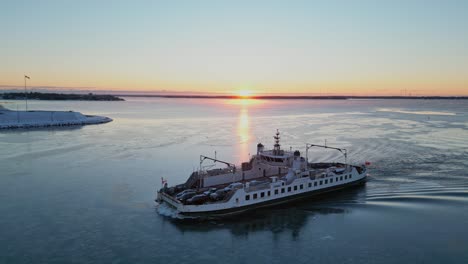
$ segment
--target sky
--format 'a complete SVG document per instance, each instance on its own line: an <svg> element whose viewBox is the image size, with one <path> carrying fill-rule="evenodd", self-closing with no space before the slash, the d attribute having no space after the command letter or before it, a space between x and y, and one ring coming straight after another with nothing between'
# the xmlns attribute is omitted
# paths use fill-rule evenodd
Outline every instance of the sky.
<svg viewBox="0 0 468 264"><path fill-rule="evenodd" d="M0 0L0 89L14 86L23 87L25 74L31 77L27 84L33 87L64 87L73 89L88 88L93 90L234 93L249 91L253 93L364 95L468 95L468 1L398 1L333 1L273 1L176 1L103 1L70 1L66 0L46 1Z"/></svg>

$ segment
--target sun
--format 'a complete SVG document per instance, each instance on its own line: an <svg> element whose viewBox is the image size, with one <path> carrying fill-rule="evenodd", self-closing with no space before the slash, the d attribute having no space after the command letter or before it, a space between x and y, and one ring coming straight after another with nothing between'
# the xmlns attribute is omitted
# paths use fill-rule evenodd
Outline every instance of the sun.
<svg viewBox="0 0 468 264"><path fill-rule="evenodd" d="M252 92L248 90L243 90L239 91L239 94L238 94L240 98L249 98L252 94Z"/></svg>

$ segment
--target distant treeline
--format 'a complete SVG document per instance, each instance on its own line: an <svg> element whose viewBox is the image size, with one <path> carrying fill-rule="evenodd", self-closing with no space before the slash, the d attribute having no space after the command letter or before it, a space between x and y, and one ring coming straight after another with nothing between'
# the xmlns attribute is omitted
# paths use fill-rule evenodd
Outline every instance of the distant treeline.
<svg viewBox="0 0 468 264"><path fill-rule="evenodd" d="M326 95L320 96L305 96L297 95L299 96L267 95L255 95L244 97L233 95L166 95L162 94L158 95L145 95L125 94L121 94L117 96L128 97L148 97L171 98L189 98L224 99L294 99L325 100L336 100L359 99L425 99L429 100L440 99L459 99L464 100L468 99L468 96L330 96Z"/></svg>
<svg viewBox="0 0 468 264"><path fill-rule="evenodd" d="M32 92L26 93L14 92L9 93L4 93L0 95L3 99L18 100L22 100L26 98L28 99L45 100L72 100L95 101L124 101L124 99L118 97L113 95L102 95L90 93L86 94L73 94L51 93L46 93Z"/></svg>

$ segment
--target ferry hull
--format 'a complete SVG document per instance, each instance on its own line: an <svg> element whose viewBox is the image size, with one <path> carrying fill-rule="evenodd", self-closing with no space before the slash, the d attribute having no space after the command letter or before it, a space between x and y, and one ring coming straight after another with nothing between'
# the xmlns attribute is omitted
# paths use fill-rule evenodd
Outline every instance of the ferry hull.
<svg viewBox="0 0 468 264"><path fill-rule="evenodd" d="M361 185L365 184L366 180L366 177L361 178L361 179L348 183L330 187L308 192L276 199L272 200L245 206L204 212L188 212L178 211L182 215L194 217L226 217L244 213L257 209L262 208L271 207L283 204L294 202L305 199L320 195L329 192L336 191Z"/></svg>

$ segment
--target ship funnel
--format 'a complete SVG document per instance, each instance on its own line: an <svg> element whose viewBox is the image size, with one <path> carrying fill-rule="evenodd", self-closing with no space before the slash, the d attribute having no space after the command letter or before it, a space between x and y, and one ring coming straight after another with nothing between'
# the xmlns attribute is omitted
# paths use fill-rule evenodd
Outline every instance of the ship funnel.
<svg viewBox="0 0 468 264"><path fill-rule="evenodd" d="M259 155L259 153L263 152L264 148L263 144L259 143L257 145L257 155Z"/></svg>

